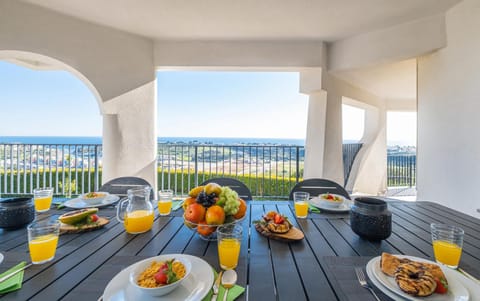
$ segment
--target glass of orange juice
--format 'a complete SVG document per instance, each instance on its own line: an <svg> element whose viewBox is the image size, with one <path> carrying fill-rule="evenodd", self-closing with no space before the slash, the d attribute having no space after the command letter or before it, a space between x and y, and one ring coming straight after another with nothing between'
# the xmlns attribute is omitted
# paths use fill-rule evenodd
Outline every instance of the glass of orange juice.
<svg viewBox="0 0 480 301"><path fill-rule="evenodd" d="M464 234L464 230L458 227L450 225L432 223L431 226L432 242L434 254L436 262L441 263L451 268L455 269L458 267L462 252Z"/></svg>
<svg viewBox="0 0 480 301"><path fill-rule="evenodd" d="M158 203L158 207L159 213L161 216L165 216L170 214L172 206L173 192L172 190L160 190L158 193L159 198Z"/></svg>
<svg viewBox="0 0 480 301"><path fill-rule="evenodd" d="M128 198L121 201L117 207L117 218L119 222L123 222L126 232L133 234L139 234L148 231L152 228L154 220L154 209L149 199L151 188L149 185L138 189L129 189L127 192Z"/></svg>
<svg viewBox="0 0 480 301"><path fill-rule="evenodd" d="M240 251L242 236L242 226L234 224L230 224L228 225L223 225L219 226L216 230L217 234L218 252L220 267L225 270L233 269L237 268Z"/></svg>
<svg viewBox="0 0 480 301"><path fill-rule="evenodd" d="M27 226L30 256L33 264L41 264L50 261L54 258L58 242L60 227L61 223L58 221L44 221L40 222L35 222Z"/></svg>
<svg viewBox="0 0 480 301"><path fill-rule="evenodd" d="M294 192L293 197L294 197L294 201L295 213L297 218L306 218L308 214L308 201L310 196L308 192L302 192L298 191L300 192Z"/></svg>
<svg viewBox="0 0 480 301"><path fill-rule="evenodd" d="M53 188L49 187L45 188L38 188L34 189L34 206L36 211L39 212L45 212L49 210L52 202L53 194Z"/></svg>

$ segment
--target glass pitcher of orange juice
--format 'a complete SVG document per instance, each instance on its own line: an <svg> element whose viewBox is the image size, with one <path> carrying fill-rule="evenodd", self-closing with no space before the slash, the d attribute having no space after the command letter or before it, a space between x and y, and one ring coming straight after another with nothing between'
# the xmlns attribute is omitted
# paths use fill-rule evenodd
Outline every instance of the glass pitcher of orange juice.
<svg viewBox="0 0 480 301"><path fill-rule="evenodd" d="M128 198L121 201L117 208L117 218L119 222L123 222L126 232L133 234L137 234L149 231L152 227L154 219L154 210L150 200L151 186L145 186L141 188L129 189L127 192Z"/></svg>

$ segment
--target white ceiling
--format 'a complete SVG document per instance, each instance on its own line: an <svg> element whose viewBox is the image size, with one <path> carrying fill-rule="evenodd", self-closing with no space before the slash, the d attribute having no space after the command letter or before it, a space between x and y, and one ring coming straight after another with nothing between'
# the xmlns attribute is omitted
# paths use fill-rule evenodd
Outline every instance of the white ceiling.
<svg viewBox="0 0 480 301"><path fill-rule="evenodd" d="M23 0L39 6L81 19L154 39L199 40L230 39L258 40L312 39L326 41L333 41L364 32L386 27L441 13L462 0Z"/></svg>
<svg viewBox="0 0 480 301"><path fill-rule="evenodd" d="M157 40L318 40L330 42L363 33L392 26L425 17L443 13L461 0L169 0L21 0L51 10L87 21ZM416 63L414 59L406 61L363 69L339 72L336 75L381 97L395 99L416 99Z"/></svg>
<svg viewBox="0 0 480 301"><path fill-rule="evenodd" d="M351 83L356 86L361 87L381 97L390 99L403 100L411 100L416 99L417 78L416 65L416 58L404 61L357 70L343 71L336 74L339 77Z"/></svg>

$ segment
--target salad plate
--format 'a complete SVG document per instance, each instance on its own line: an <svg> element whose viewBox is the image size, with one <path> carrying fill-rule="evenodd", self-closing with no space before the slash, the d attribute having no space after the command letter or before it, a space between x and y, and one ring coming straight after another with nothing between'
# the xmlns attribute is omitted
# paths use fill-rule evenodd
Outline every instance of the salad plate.
<svg viewBox="0 0 480 301"><path fill-rule="evenodd" d="M162 261L173 258L186 258L191 261L192 268L190 273L177 288L167 295L156 297L146 294L136 288L130 283L129 278L130 272L143 262L144 260L131 265L120 272L111 280L105 289L103 295L103 300L108 301L127 301L131 300L154 301L168 300L175 301L180 300L201 301L208 293L213 285L214 275L212 268L207 262L200 258L185 254L167 254L149 258L148 260Z"/></svg>
<svg viewBox="0 0 480 301"><path fill-rule="evenodd" d="M113 204L119 200L119 197L115 195L109 194L100 202L91 202L81 198L82 197L72 199L64 202L63 204L67 207L75 209L91 208L96 207L101 207L108 206Z"/></svg>
<svg viewBox="0 0 480 301"><path fill-rule="evenodd" d="M381 257L379 256L370 260L367 264L366 268L367 274L370 279L381 291L395 299L400 297L404 300L417 301L466 301L470 300L470 294L467 288L462 284L463 282L462 275L455 271L441 265L440 266L448 281L449 290L447 294L437 294L435 293L426 297L418 297L407 294L400 289L396 283L394 277L389 277L381 271L380 264ZM400 258L407 258L414 261L438 264L434 262L421 258L410 256L394 255Z"/></svg>

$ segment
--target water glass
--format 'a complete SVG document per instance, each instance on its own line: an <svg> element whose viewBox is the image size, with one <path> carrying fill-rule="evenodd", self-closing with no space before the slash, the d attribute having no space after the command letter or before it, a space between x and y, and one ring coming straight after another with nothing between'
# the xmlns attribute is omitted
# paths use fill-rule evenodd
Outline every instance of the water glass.
<svg viewBox="0 0 480 301"><path fill-rule="evenodd" d="M464 234L464 230L458 227L450 225L432 223L431 226L432 243L436 262L441 263L451 268L456 269L458 266L461 257L462 251Z"/></svg>
<svg viewBox="0 0 480 301"><path fill-rule="evenodd" d="M61 222L57 221L47 221L35 222L27 226L29 249L32 263L37 264L41 264L50 261L54 258L57 246Z"/></svg>
<svg viewBox="0 0 480 301"><path fill-rule="evenodd" d="M170 214L172 206L173 195L173 191L171 190L160 190L158 193L159 198L158 201L158 207L159 213L161 216L165 216Z"/></svg>
<svg viewBox="0 0 480 301"><path fill-rule="evenodd" d="M45 188L38 188L34 189L33 194L34 192L34 206L36 211L39 212L45 212L49 210L52 202L53 194L53 188L49 187Z"/></svg>
<svg viewBox="0 0 480 301"><path fill-rule="evenodd" d="M297 218L306 218L308 214L308 201L310 196L308 192L294 192L293 196L294 200L295 213Z"/></svg>
<svg viewBox="0 0 480 301"><path fill-rule="evenodd" d="M216 230L217 234L218 252L220 267L225 270L233 269L237 268L240 251L242 236L242 226L234 224L230 224L228 225L223 225L219 226Z"/></svg>

